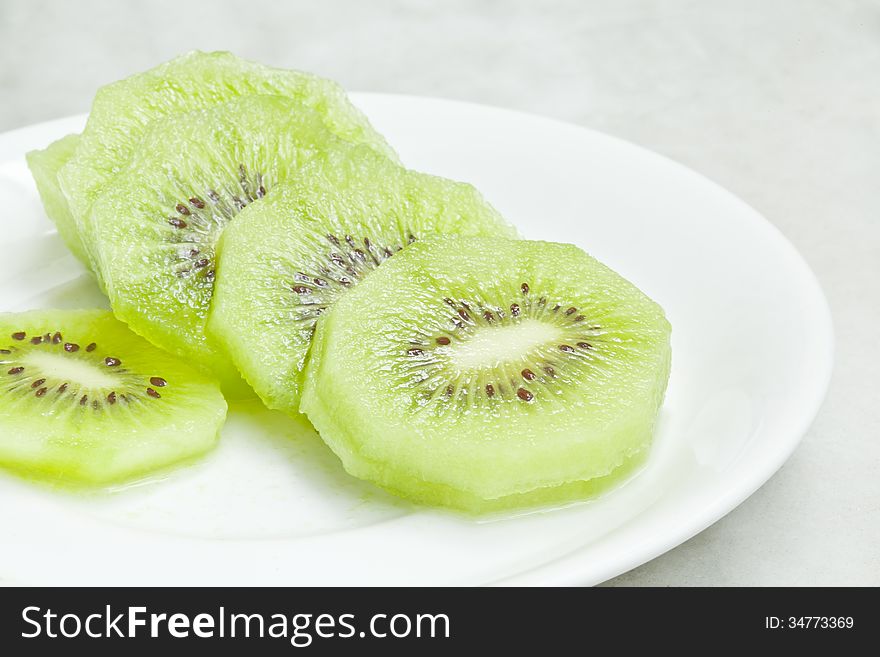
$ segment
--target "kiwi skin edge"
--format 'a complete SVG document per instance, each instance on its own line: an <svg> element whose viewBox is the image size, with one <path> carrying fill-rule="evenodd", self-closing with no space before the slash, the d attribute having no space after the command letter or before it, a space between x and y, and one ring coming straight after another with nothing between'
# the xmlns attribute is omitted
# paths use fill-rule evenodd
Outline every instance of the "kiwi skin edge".
<svg viewBox="0 0 880 657"><path fill-rule="evenodd" d="M483 521L491 521L493 517L506 518L518 514L546 511L592 501L624 485L642 471L650 455L650 447L646 447L626 457L606 475L583 481L575 481L560 485L541 488L530 491L488 500L473 494L446 485L422 482L428 492L424 498L419 495L416 480L412 480L415 486L409 485L405 491L379 484L381 488L396 496L405 498L417 504L435 507L439 506L450 512L476 517ZM400 481L400 476L395 474L395 480Z"/></svg>

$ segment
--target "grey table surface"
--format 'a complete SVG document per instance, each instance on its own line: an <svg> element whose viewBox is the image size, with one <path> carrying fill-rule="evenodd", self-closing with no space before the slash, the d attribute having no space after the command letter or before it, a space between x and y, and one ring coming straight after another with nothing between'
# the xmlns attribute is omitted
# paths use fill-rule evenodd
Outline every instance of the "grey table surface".
<svg viewBox="0 0 880 657"><path fill-rule="evenodd" d="M665 154L716 180L758 209L794 243L817 274L832 306L836 335L836 367L826 403L798 450L773 478L735 511L676 549L608 583L614 585L880 585L880 395L876 392L880 362L880 193L880 2L868 0L570 1L524 2L423 2L160 0L132 3L109 0L0 0L0 131L86 111L96 87L192 49L226 49L266 63L308 70L336 79L349 89L449 97L513 108L563 119L614 134Z"/></svg>

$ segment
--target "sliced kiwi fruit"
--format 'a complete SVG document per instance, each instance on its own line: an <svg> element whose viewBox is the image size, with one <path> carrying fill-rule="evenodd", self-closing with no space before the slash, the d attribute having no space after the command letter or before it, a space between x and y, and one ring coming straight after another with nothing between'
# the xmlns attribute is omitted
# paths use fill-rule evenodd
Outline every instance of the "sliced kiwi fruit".
<svg viewBox="0 0 880 657"><path fill-rule="evenodd" d="M227 52L204 53L196 51L179 57L147 71L103 87L96 94L86 126L74 156L59 172L60 183L76 222L83 221L91 204L126 163L152 121L166 116L205 108L242 96L261 94L286 96L292 101L297 112L308 110L318 113L329 130L347 140L370 143L391 157L393 152L360 111L353 106L340 86L334 82L301 72L272 68L243 60Z"/></svg>
<svg viewBox="0 0 880 657"><path fill-rule="evenodd" d="M72 484L103 484L127 479L200 455L214 446L226 412L226 404L217 383L139 338L105 310L41 310L0 316L0 465L29 476Z"/></svg>
<svg viewBox="0 0 880 657"><path fill-rule="evenodd" d="M434 237L409 246L336 301L318 323L304 377L301 408L350 473L418 502L480 512L595 495L617 480L647 453L670 369L670 327L660 307L627 281L573 245L487 238Z"/></svg>
<svg viewBox="0 0 880 657"><path fill-rule="evenodd" d="M327 308L383 262L416 240L435 233L513 237L514 231L471 185L408 170L363 145L313 161L295 178L277 187L267 199L246 209L223 233L208 332L225 348L250 385L270 408L297 413L302 371L316 321Z"/></svg>
<svg viewBox="0 0 880 657"><path fill-rule="evenodd" d="M311 159L325 156L327 149L353 147L329 132L319 114L302 110L297 102L281 96L255 95L241 98L204 110L179 115L155 122L123 171L91 207L85 228L86 239L92 244L98 276L102 280L115 314L135 331L157 345L216 373L229 391L237 395L236 382L242 381L233 365L205 336L204 329L213 291L216 267L215 244L226 225L245 207L271 194L277 183L296 174Z"/></svg>
<svg viewBox="0 0 880 657"><path fill-rule="evenodd" d="M88 257L75 222L70 212L66 198L60 188L58 177L59 171L72 157L79 143L80 135L70 134L52 143L46 149L32 151L26 154L27 163L34 179L47 216L54 222L62 239L75 256L85 264L89 265Z"/></svg>

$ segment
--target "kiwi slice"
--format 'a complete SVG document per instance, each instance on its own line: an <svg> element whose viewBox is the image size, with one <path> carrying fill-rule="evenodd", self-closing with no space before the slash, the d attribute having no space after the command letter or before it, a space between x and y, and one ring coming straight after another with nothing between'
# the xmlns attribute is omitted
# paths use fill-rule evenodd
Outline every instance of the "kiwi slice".
<svg viewBox="0 0 880 657"><path fill-rule="evenodd" d="M301 72L271 68L241 59L227 52L206 53L196 51L184 55L144 72L101 88L95 97L86 127L74 156L59 172L60 183L76 222L82 222L91 204L126 163L152 121L166 116L205 108L242 96L260 94L285 96L291 99L297 112L308 110L317 112L329 130L347 140L368 142L392 157L393 152L360 112L350 102L341 87L334 82Z"/></svg>
<svg viewBox="0 0 880 657"><path fill-rule="evenodd" d="M241 372L267 406L291 413L298 410L301 374L317 318L340 297L391 256L423 236L439 233L513 237L514 231L471 185L408 170L363 145L312 162L295 178L276 188L269 198L246 209L224 232L219 245L220 257L208 332L224 346Z"/></svg>
<svg viewBox="0 0 880 657"><path fill-rule="evenodd" d="M67 201L59 185L58 174L61 168L71 159L80 140L80 134L70 134L52 143L46 149L32 151L26 154L26 161L34 179L47 216L54 222L62 239L77 258L85 264L89 265L88 257L75 223L68 207Z"/></svg>
<svg viewBox="0 0 880 657"><path fill-rule="evenodd" d="M597 495L647 454L670 368L670 327L661 308L633 285L573 245L480 238L441 237L420 241L396 255L338 301L319 320L305 374L301 408L350 473L418 502L479 512Z"/></svg>
<svg viewBox="0 0 880 657"><path fill-rule="evenodd" d="M0 465L31 476L69 483L100 484L129 478L202 454L214 445L226 412L226 404L216 383L138 337L105 310L41 310L0 316Z"/></svg>
<svg viewBox="0 0 880 657"><path fill-rule="evenodd" d="M204 110L178 115L155 123L120 174L93 205L86 224L86 238L93 246L97 272L103 283L116 316L154 344L217 373L231 391L241 379L231 363L205 336L204 329L213 291L215 274L215 244L226 225L244 208L270 194L277 183L293 175L312 158L323 156L327 148L352 146L330 133L317 113L302 110L297 102L280 96L247 96Z"/></svg>

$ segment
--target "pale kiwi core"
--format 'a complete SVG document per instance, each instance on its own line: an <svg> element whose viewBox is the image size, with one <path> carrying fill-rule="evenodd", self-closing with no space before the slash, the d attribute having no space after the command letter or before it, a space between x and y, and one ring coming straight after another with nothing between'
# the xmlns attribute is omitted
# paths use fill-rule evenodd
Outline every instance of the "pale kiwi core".
<svg viewBox="0 0 880 657"><path fill-rule="evenodd" d="M54 378L78 383L81 387L97 390L112 389L120 385L120 379L118 375L103 371L97 366L89 362L71 359L60 353L30 352L23 356L22 362L37 369L44 374Z"/></svg>
<svg viewBox="0 0 880 657"><path fill-rule="evenodd" d="M448 356L451 367L461 373L480 369L496 367L505 363L514 363L520 361L536 348L557 341L565 334L561 327L549 324L536 319L528 318L517 323L484 327L466 338L448 346Z"/></svg>

